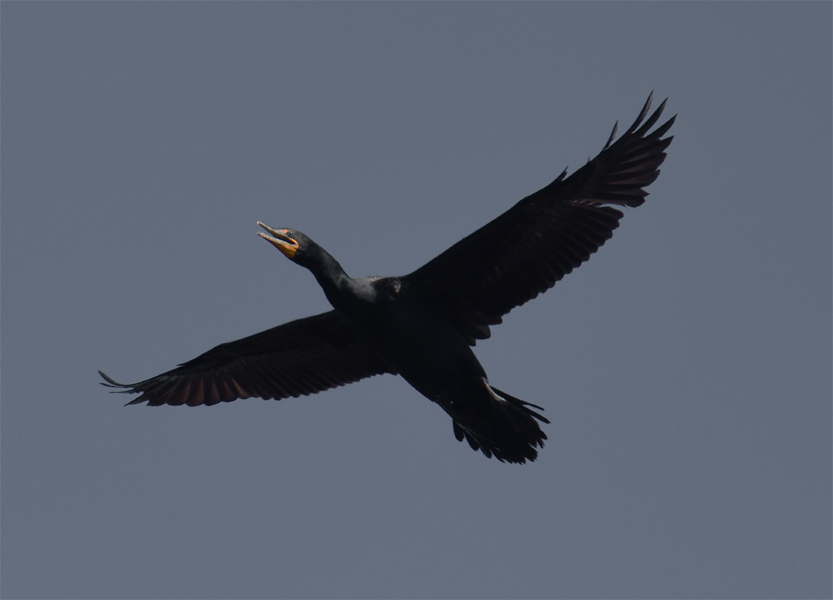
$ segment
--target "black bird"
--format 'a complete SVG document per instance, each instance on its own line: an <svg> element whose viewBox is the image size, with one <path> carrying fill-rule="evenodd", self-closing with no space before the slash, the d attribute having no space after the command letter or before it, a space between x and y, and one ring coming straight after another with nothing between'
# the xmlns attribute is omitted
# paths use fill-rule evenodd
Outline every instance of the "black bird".
<svg viewBox="0 0 833 600"><path fill-rule="evenodd" d="M236 341L222 344L166 373L132 384L119 384L101 372L107 386L142 395L128 404L210 405L251 397L276 400L307 395L383 373L398 374L427 398L440 405L452 418L455 437L488 456L513 463L535 460L547 437L537 422L550 422L535 410L544 410L492 386L471 347L490 336L490 326L502 323L502 315L536 297L584 262L612 235L624 213L608 205L639 207L647 194L643 189L656 179L672 137L661 138L674 123L675 116L649 134L664 109L665 102L642 124L652 103L650 95L635 123L615 143L616 125L601 153L570 176L564 171L555 180L407 276L352 279L329 253L298 230L274 229L257 222L267 233L258 233L294 262L311 271L335 310L297 320Z"/></svg>

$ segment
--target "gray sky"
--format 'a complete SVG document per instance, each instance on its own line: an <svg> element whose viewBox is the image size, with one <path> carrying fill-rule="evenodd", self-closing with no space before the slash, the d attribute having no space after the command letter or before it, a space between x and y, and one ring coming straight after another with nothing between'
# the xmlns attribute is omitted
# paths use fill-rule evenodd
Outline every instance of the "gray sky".
<svg viewBox="0 0 833 600"><path fill-rule="evenodd" d="M358 3L2 3L2 596L11 598L498 597L830 597L831 585L831 3ZM489 460L455 440L448 416L396 377L378 377L320 395L278 402L253 399L210 408L121 407L128 399L99 387L96 368L127 382L158 374L218 344L329 308L313 278L255 235L255 221L303 230L328 249L352 275L407 273L602 148L615 121L629 126L652 88L678 118L669 155L645 205L629 211L609 244L551 291L512 313L476 351L495 386L546 408L548 442L536 463L518 467Z"/></svg>

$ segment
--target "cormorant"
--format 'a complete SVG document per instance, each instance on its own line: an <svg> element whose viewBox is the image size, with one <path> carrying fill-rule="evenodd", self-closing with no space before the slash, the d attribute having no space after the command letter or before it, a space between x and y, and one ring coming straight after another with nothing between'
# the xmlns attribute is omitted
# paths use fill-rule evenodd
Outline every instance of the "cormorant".
<svg viewBox="0 0 833 600"><path fill-rule="evenodd" d="M298 230L274 229L258 222L267 233L258 232L292 261L312 272L334 310L291 322L233 342L224 343L166 373L132 384L119 384L101 372L107 386L142 395L128 404L210 405L242 398L280 399L312 394L379 374L397 374L452 416L454 436L487 456L513 463L535 460L547 437L537 422L550 422L537 411L543 408L516 398L491 385L471 347L490 336L490 326L501 323L504 314L541 294L589 258L612 235L624 213L609 205L636 207L644 203L645 188L656 179L672 137L661 138L672 126L675 116L649 134L664 109L665 101L642 125L651 105L651 94L633 125L615 143L616 125L601 153L567 178L565 169L552 183L524 199L417 270L405 276L351 278L328 252Z"/></svg>

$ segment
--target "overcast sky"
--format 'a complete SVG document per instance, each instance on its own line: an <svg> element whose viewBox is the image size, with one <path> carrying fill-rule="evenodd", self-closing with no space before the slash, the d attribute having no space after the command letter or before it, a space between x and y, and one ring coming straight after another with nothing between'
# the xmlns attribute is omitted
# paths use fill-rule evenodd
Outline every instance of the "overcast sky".
<svg viewBox="0 0 833 600"><path fill-rule="evenodd" d="M30 3L2 2L2 596L9 598L533 597L831 597L831 3ZM99 387L97 368L124 382L149 378L224 342L329 308L313 277L255 235L255 221L302 230L330 251L352 276L406 274L601 148L616 121L629 126L652 89L678 118L666 161L645 205L629 210L609 244L548 293L510 314L476 350L494 385L546 409L548 442L535 464L503 465L455 441L449 417L396 376L381 376L319 395L277 402L252 399L209 408L122 406L130 398Z"/></svg>

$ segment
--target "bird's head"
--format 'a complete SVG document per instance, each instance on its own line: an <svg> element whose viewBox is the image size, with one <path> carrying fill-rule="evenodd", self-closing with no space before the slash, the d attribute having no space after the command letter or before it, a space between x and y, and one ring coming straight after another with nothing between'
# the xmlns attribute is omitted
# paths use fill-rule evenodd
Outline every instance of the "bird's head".
<svg viewBox="0 0 833 600"><path fill-rule="evenodd" d="M264 229L268 233L258 232L258 236L268 241L281 251L288 259L295 260L299 257L299 253L303 254L302 247L305 236L299 232L289 229L273 229L258 220L257 225Z"/></svg>
<svg viewBox="0 0 833 600"><path fill-rule="evenodd" d="M309 266L306 264L316 253L318 246L311 239L304 234L296 230L288 229L273 229L263 223L258 221L257 225L264 229L268 233L258 232L259 236L268 241L282 252L286 257L302 266Z"/></svg>
<svg viewBox="0 0 833 600"><path fill-rule="evenodd" d="M325 250L304 234L296 230L286 229L273 229L262 223L256 223L268 233L258 232L259 236L268 241L277 248L287 257L298 265L310 270L325 290L325 294L337 282L345 278L349 279L339 263Z"/></svg>

